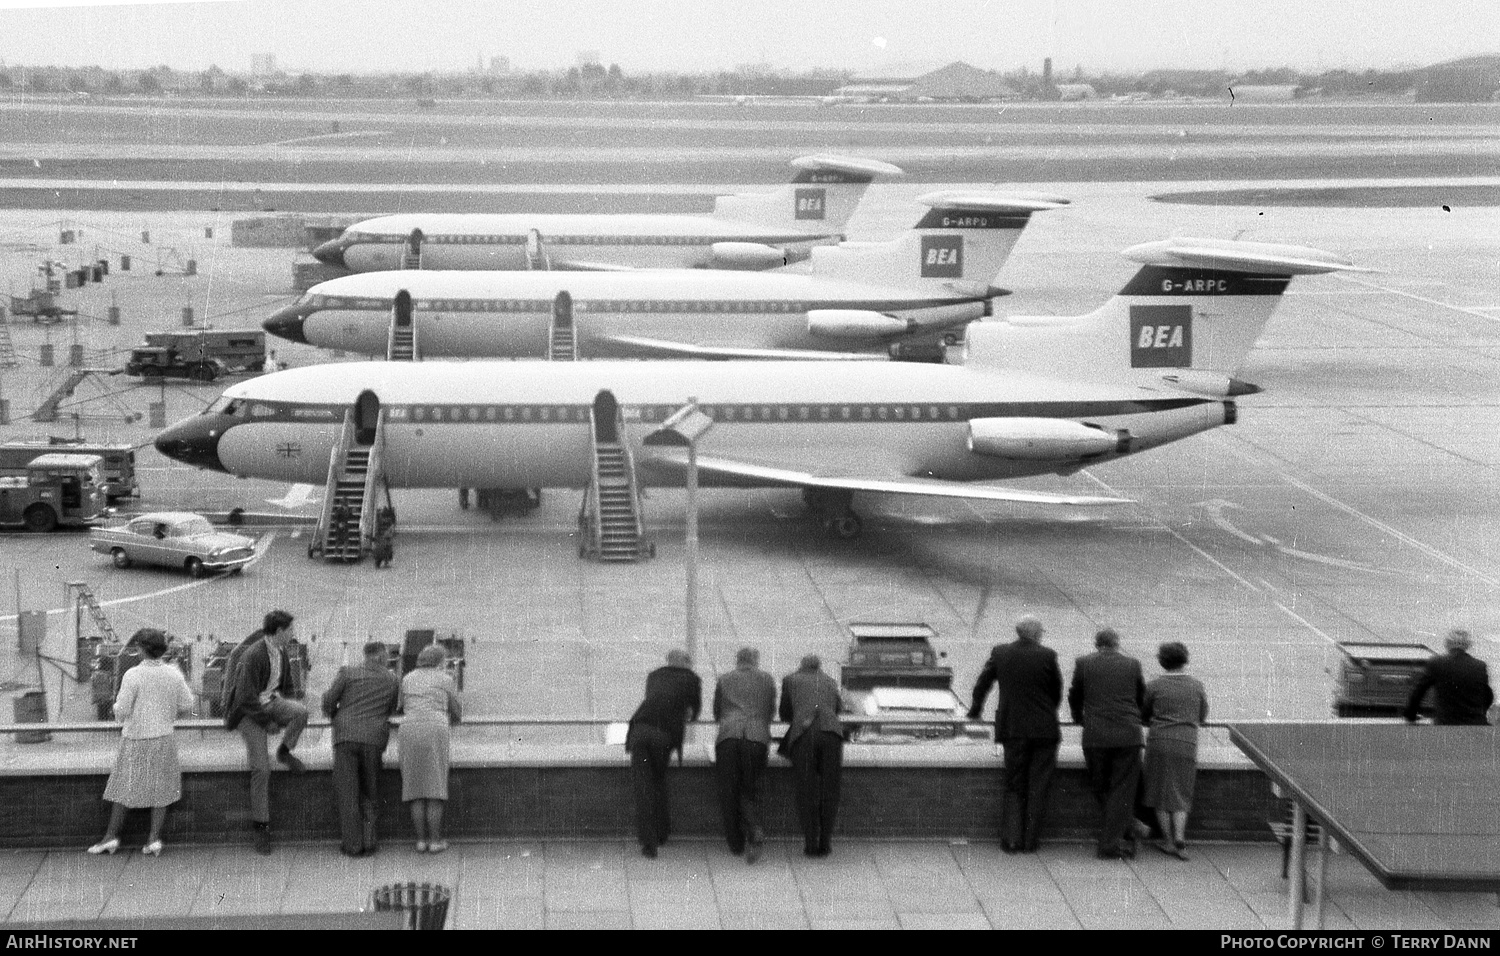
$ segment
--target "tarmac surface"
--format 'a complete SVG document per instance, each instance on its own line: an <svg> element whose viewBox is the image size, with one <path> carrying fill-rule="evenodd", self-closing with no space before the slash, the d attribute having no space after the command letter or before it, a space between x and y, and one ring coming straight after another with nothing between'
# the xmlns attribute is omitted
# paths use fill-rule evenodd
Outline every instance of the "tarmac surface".
<svg viewBox="0 0 1500 956"><path fill-rule="evenodd" d="M784 674L809 650L841 661L851 620L920 620L935 625L961 697L1017 615L1039 613L1064 661L1089 649L1094 629L1112 625L1147 666L1158 641L1184 640L1218 719L1328 717L1339 641L1423 642L1436 647L1452 625L1475 631L1478 656L1500 666L1500 561L1492 546L1500 527L1500 224L1490 203L1441 202L1441 190L1486 197L1498 189L1493 108L1256 108L1253 124L1210 128L1208 108L1089 107L1076 129L1041 109L1011 131L937 114L971 141L953 146L949 177L925 179L949 148L926 145L919 115L872 109L833 126L817 111L784 139L764 136L787 117L694 105L659 146L606 145L651 108L579 106L561 127L593 129L590 146L566 151L532 138L542 121L520 122L502 175L475 174L503 208L598 190L647 178L675 203L784 180L788 158L806 151L861 152L917 169L906 181L875 186L848 229L853 239L888 239L912 222L914 196L941 186L1016 182L1071 197L1072 207L1036 216L1001 276L1003 314L1075 314L1098 306L1134 273L1120 248L1177 234L1244 238L1324 247L1380 272L1296 279L1241 376L1266 390L1240 401L1240 423L1140 456L1031 487L1124 495L1136 503L1103 514L873 496L858 502L867 532L854 544L823 540L793 492L711 491L703 493L699 672L710 680L744 643L763 648L767 670ZM315 644L311 689L319 693L351 646L423 626L470 639L466 709L491 716L623 717L636 705L642 676L683 636L683 494L651 491L646 518L658 558L635 566L579 562L573 538L580 493L557 489L530 515L493 521L440 492L394 492L402 524L392 570L314 564L295 528L269 529L264 559L240 577L195 581L148 569L115 570L77 534L0 534L0 569L20 608L49 610L49 652L66 655L63 581L88 581L120 631L159 625L182 637L242 637L271 606L291 609ZM60 126L25 124L27 142L0 141L0 233L0 271L19 294L41 263L133 256L133 270L64 294L78 323L8 326L21 364L0 374L13 417L0 438L69 433L139 443L144 496L131 509L252 510L311 516L322 493L192 471L154 454L146 411L164 401L167 422L201 410L219 394L216 386L145 387L118 377L84 381L53 426L23 419L60 381L73 343L90 366L111 367L145 332L178 327L183 307L219 328L252 327L290 297L292 249L232 248L231 223L249 213L165 200L121 211L108 188L69 193L67 208L38 201L21 177L149 178L180 184L179 171L219 168L333 197L348 187L338 171L364 169L366 187L338 211L381 212L380 182L421 166L437 172L405 181L437 187L496 147L426 141L394 161L377 140L368 166L347 141L329 163L311 166L272 141L314 135L341 113L293 109L247 122L242 107L156 105L144 112L41 106ZM966 918L1013 926L1021 866L992 852L971 872L973 850L921 844L853 847L859 898L824 909L800 859L776 858L753 909L765 913L795 887L806 925L849 919L866 902L882 926L925 911L895 902L922 881L884 873L882 859L963 882ZM557 868L563 886L577 886L596 865L627 875L607 919L637 925L698 912L737 926L715 883L721 862L691 846L661 887L620 844L470 847L419 866ZM68 851L5 867L12 919L44 919L77 898L126 907L141 859L87 860ZM1210 848L1166 881L1197 901L1207 885L1230 910L1202 909L1213 926L1276 919L1274 849ZM386 870L328 879L344 862L322 847L279 854L257 904L292 911L326 882L357 903ZM1100 874L1076 847L1034 860L1051 874L1044 925L1100 924L1086 896ZM1360 926L1457 919L1443 902L1368 890L1349 864L1349 921ZM1246 191L1422 189L1422 201L1321 207L1244 202ZM1170 894L1151 881L1162 859L1137 861L1102 904L1176 924ZM516 919L546 926L586 907L553 906L551 884L520 879ZM14 613L0 615L0 687L35 685L38 662L15 652ZM79 720L92 713L87 689L44 669L50 709ZM462 919L498 926L510 910L458 874ZM220 865L207 849L166 856L191 887ZM1208 142L1174 162L1167 116ZM450 123L494 138L507 128L477 108ZM114 874L80 897L69 886L86 862ZM340 358L277 342L278 359L300 365ZM677 889L709 898L713 909L662 904ZM221 143L195 136L196 123L240 132ZM412 111L404 128L449 121L446 103L436 118ZM1207 193L1199 203L1159 202L1156 195ZM111 302L121 307L121 326L103 321ZM177 139L147 135L174 121ZM39 364L48 343L59 365Z"/></svg>

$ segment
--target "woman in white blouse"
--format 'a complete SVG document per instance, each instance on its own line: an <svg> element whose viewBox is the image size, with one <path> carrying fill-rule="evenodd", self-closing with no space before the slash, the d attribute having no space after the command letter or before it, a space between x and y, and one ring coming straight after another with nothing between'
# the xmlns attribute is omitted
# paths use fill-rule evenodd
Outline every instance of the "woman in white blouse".
<svg viewBox="0 0 1500 956"><path fill-rule="evenodd" d="M141 650L142 661L124 674L114 706L115 717L123 722L121 746L104 792L104 799L114 804L104 839L87 849L90 854L114 854L120 847L119 835L127 808L151 808L149 840L142 853L158 857L163 847L161 835L168 807L181 798L181 777L173 728L178 713L192 709L195 699L180 668L162 661L169 642L161 629L140 629L130 640Z"/></svg>

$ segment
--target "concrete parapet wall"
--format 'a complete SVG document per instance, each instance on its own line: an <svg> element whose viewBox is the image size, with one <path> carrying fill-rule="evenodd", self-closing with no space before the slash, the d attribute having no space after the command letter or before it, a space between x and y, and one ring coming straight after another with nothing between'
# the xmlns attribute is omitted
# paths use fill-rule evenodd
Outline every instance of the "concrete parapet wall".
<svg viewBox="0 0 1500 956"><path fill-rule="evenodd" d="M629 838L634 831L629 767L619 747L525 748L530 754L493 748L488 756L456 742L445 830L452 838ZM997 837L1002 785L1000 762L983 746L955 756L917 753L920 748L865 747L848 746L838 831L846 837L987 840ZM86 847L103 831L108 808L101 798L108 769L97 760L64 773L0 773L0 848ZM169 816L167 841L182 843L248 843L247 774L238 740L214 740L219 759L205 763L184 752L184 779L184 796ZM1268 778L1246 763L1231 761L1201 767L1189 833L1198 839L1266 840L1274 803ZM271 784L273 830L288 842L338 839L327 745L305 754L311 771L300 778L277 768ZM685 764L669 773L674 836L718 838L722 832L708 745L689 746ZM1088 839L1098 819L1077 751L1063 748L1047 826L1047 838ZM789 764L772 756L764 793L768 830L775 838L798 836ZM410 825L400 801L400 780L392 745L381 781L381 833L386 840L410 838ZM129 816L127 839L144 838L146 813Z"/></svg>

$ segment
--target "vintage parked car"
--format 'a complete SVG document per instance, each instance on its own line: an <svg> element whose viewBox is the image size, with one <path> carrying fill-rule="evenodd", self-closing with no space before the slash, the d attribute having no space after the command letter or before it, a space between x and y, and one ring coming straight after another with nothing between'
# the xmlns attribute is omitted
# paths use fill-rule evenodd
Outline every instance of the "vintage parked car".
<svg viewBox="0 0 1500 956"><path fill-rule="evenodd" d="M126 568L137 562L185 569L192 577L199 578L213 571L238 572L255 558L255 541L248 537L216 530L206 518L198 514L179 512L161 512L135 516L122 524L96 529L91 534L91 546L93 550L110 555L116 567Z"/></svg>

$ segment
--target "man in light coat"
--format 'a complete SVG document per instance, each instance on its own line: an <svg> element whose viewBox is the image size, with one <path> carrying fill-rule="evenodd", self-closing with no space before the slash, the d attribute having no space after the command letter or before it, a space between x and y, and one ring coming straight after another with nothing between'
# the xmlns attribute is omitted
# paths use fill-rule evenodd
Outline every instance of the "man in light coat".
<svg viewBox="0 0 1500 956"><path fill-rule="evenodd" d="M771 721L775 712L776 690L773 678L759 668L759 651L746 646L737 652L735 669L721 676L717 682L713 703L714 716L719 728L715 751L716 778L726 837L732 854L744 853L749 864L757 862L763 851L764 834L760 804L760 784L768 759Z"/></svg>

